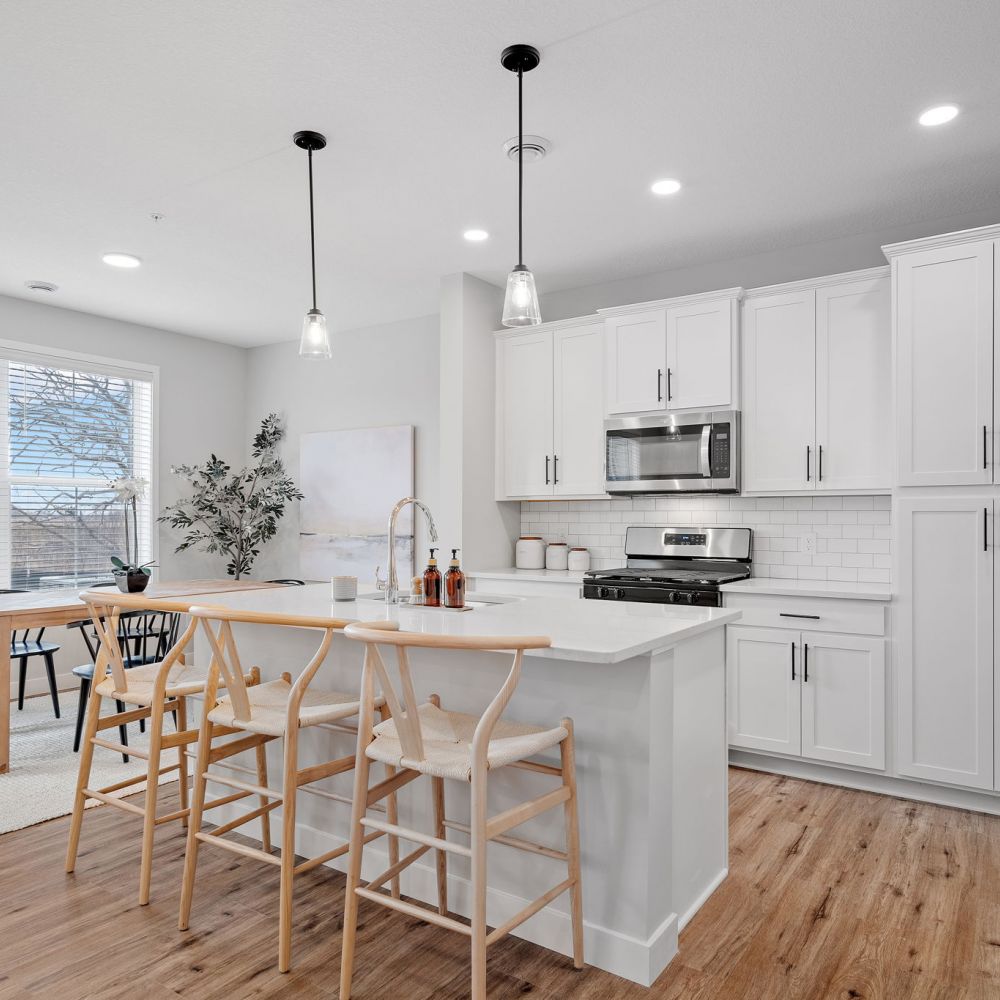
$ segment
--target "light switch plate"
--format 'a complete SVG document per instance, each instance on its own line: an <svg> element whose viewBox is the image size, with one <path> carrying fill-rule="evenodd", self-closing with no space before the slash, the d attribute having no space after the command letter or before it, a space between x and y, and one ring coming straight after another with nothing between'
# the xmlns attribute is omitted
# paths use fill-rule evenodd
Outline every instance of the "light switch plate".
<svg viewBox="0 0 1000 1000"><path fill-rule="evenodd" d="M803 553L814 555L817 550L817 534L814 532L809 532L801 535L801 549Z"/></svg>

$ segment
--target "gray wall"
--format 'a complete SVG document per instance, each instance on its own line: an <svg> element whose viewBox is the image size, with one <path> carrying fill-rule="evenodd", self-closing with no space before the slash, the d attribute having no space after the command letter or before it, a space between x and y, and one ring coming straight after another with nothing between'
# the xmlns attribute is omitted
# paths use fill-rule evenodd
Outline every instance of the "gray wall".
<svg viewBox="0 0 1000 1000"><path fill-rule="evenodd" d="M929 221L811 244L791 247L724 261L709 262L607 283L543 294L540 303L543 321L556 320L589 314L600 308L636 303L736 286L751 288L883 265L887 263L880 249L883 244L1000 223L1000 204L966 215Z"/></svg>
<svg viewBox="0 0 1000 1000"><path fill-rule="evenodd" d="M438 498L439 324L437 315L334 334L330 361L300 359L296 343L283 343L248 350L244 435L248 440L265 414L274 411L284 416L287 435L282 454L292 478L298 478L300 435L306 432L410 423L415 426L416 492L435 511ZM277 537L266 546L254 567L253 576L264 578L299 576L297 504L283 517ZM420 569L425 536L421 518L417 520L417 565Z"/></svg>

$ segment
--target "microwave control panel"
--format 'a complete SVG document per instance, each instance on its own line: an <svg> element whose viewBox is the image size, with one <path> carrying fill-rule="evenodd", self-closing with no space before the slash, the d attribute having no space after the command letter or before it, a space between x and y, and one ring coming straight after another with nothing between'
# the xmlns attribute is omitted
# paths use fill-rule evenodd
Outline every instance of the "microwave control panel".
<svg viewBox="0 0 1000 1000"><path fill-rule="evenodd" d="M711 473L714 478L730 478L730 424L713 425L711 437L712 448L711 453Z"/></svg>

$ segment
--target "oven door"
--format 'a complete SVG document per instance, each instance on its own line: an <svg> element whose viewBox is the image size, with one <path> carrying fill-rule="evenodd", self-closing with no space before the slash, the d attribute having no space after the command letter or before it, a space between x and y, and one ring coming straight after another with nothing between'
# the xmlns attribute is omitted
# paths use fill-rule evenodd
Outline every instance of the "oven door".
<svg viewBox="0 0 1000 1000"><path fill-rule="evenodd" d="M606 491L610 494L672 493L683 492L738 492L738 413L728 411L724 413L712 413L615 418L605 421Z"/></svg>

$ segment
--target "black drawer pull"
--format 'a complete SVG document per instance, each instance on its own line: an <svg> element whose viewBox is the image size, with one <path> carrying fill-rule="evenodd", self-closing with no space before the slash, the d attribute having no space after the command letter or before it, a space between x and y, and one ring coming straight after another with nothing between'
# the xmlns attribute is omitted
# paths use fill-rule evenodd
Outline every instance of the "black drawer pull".
<svg viewBox="0 0 1000 1000"><path fill-rule="evenodd" d="M793 618L800 619L820 620L820 615L788 613L779 613L779 617Z"/></svg>
<svg viewBox="0 0 1000 1000"><path fill-rule="evenodd" d="M803 681L807 683L809 679L808 674L808 651L809 647L808 644L803 644Z"/></svg>
<svg viewBox="0 0 1000 1000"><path fill-rule="evenodd" d="M794 641L791 645L791 678L793 682L796 678L795 659L795 644Z"/></svg>

